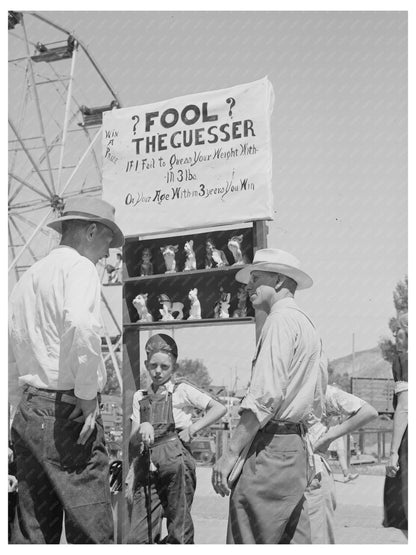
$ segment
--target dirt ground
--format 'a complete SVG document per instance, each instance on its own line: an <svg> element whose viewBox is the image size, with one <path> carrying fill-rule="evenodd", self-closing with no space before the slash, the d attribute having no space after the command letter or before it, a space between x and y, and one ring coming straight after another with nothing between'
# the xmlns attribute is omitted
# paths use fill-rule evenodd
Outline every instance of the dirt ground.
<svg viewBox="0 0 416 555"><path fill-rule="evenodd" d="M337 499L336 520L336 543L341 544L406 544L407 540L400 531L392 528L383 528L381 524L383 509L383 494L384 476L363 474L353 481L346 484L343 483L341 474L335 474ZM197 467L197 488L192 512L195 526L195 544L225 544L228 509L228 498L222 498L215 493L211 484L211 467Z"/></svg>

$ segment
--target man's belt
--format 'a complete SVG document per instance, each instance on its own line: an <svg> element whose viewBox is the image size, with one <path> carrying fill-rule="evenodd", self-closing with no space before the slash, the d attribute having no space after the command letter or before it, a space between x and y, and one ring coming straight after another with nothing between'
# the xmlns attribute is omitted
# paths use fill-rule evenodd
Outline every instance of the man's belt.
<svg viewBox="0 0 416 555"><path fill-rule="evenodd" d="M261 430L261 432L275 435L294 434L302 436L306 431L305 427L303 423L299 423L288 421L278 421L270 420Z"/></svg>
<svg viewBox="0 0 416 555"><path fill-rule="evenodd" d="M74 390L57 390L42 388L38 388L28 384L24 384L23 389L24 393L26 393L34 395L38 395L52 399L70 404L76 405L77 399L75 395ZM97 393L98 404L101 402L101 394Z"/></svg>
<svg viewBox="0 0 416 555"><path fill-rule="evenodd" d="M23 387L23 391L28 394L38 395L66 403L75 405L77 401L73 390L55 390L43 388L38 388L27 384Z"/></svg>

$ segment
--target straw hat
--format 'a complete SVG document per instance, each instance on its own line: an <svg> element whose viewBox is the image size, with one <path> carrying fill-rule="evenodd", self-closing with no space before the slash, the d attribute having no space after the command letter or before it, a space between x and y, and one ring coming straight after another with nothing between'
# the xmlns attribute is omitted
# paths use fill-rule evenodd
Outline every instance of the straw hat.
<svg viewBox="0 0 416 555"><path fill-rule="evenodd" d="M255 253L253 263L244 267L236 274L235 279L240 282L246 284L249 282L251 272L255 270L262 271L272 272L281 274L291 278L297 283L297 289L305 289L311 287L313 283L312 279L307 273L300 269L300 261L295 257L289 253L280 249L267 248L259 250Z"/></svg>
<svg viewBox="0 0 416 555"><path fill-rule="evenodd" d="M81 220L101 223L109 228L113 231L114 235L109 248L121 247L124 243L124 237L122 231L115 222L115 208L110 204L100 198L83 195L68 199L65 203L65 207L62 216L48 223L47 226L62 234L62 222L70 220Z"/></svg>

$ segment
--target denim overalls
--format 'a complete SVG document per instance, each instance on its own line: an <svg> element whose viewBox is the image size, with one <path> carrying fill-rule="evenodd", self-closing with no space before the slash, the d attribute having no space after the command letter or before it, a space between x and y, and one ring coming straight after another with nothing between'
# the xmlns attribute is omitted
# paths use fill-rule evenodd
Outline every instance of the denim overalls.
<svg viewBox="0 0 416 555"><path fill-rule="evenodd" d="M195 463L189 451L179 438L175 429L172 407L172 393L165 392L147 395L140 402L140 422L149 422L153 425L155 432L155 441L151 448L150 456L152 462L157 469L150 474L150 486L151 498L146 507L146 486L147 473L145 457L141 455L134 460L135 481L135 488L131 510L131 526L128 538L128 543L148 543L149 508L151 512L152 543L170 543L189 544L193 543L194 530L190 512L196 485ZM163 516L167 519L167 536L161 541L161 526Z"/></svg>

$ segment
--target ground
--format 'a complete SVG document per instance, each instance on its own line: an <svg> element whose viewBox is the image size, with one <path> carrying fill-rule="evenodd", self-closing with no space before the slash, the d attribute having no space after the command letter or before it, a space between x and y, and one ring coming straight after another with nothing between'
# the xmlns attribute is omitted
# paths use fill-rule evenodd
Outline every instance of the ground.
<svg viewBox="0 0 416 555"><path fill-rule="evenodd" d="M346 484L342 483L342 475L335 474L337 498L336 521L336 543L341 544L404 544L408 542L400 531L392 528L383 528L381 524L383 509L383 494L384 476L362 474L357 480ZM211 467L197 467L197 488L192 512L195 526L195 544L225 544L228 508L228 498L222 498L214 492L211 483Z"/></svg>

